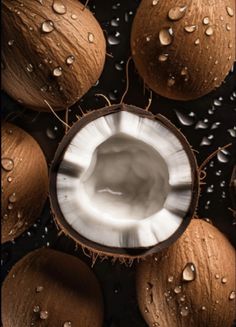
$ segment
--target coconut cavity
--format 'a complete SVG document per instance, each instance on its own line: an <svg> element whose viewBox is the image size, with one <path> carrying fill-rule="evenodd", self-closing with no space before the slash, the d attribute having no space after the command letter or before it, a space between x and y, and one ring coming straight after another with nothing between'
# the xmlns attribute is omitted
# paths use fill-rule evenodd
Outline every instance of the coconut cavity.
<svg viewBox="0 0 236 327"><path fill-rule="evenodd" d="M65 227L68 234L72 233L74 238L79 235L90 241L106 247L134 249L152 247L169 239L182 227L186 225L188 214L193 201L193 189L196 183L194 171L196 164L188 144L177 129L161 116L159 119L140 109L128 106L114 110L114 106L87 115L75 124L58 149L51 171L51 202L57 221Z"/></svg>

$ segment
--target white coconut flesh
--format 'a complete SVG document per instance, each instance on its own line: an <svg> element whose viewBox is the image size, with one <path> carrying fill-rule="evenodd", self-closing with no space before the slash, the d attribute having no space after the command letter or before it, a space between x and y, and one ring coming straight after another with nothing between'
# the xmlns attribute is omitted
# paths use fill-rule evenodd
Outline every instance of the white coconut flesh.
<svg viewBox="0 0 236 327"><path fill-rule="evenodd" d="M123 248L135 248L150 247L166 240L179 228L190 206L192 195L192 180L191 167L187 153L182 144L172 131L159 121L141 117L136 114L123 111L119 111L93 120L80 130L70 142L63 156L57 175L57 197L60 208L66 222L78 233L89 240L105 246Z"/></svg>

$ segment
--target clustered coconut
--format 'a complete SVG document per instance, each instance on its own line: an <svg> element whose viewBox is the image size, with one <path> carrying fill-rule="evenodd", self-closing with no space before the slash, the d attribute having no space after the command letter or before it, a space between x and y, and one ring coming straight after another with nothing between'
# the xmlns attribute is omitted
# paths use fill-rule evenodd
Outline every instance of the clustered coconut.
<svg viewBox="0 0 236 327"><path fill-rule="evenodd" d="M2 242L12 240L18 236L34 223L39 216L47 198L48 190L48 170L46 161L43 153L39 145L30 135L20 128L10 123L4 122L1 130L2 136L1 147L2 145L1 160L2 182L2 207L1 212Z"/></svg>
<svg viewBox="0 0 236 327"><path fill-rule="evenodd" d="M2 41L2 85L4 90L17 101L32 109L41 110L49 110L48 104L56 110L62 110L72 105L87 92L98 79L103 69L105 58L105 39L101 28L91 12L87 9L77 0L68 0L38 1L26 0L20 1L3 0L2 5L2 30L4 31Z"/></svg>
<svg viewBox="0 0 236 327"><path fill-rule="evenodd" d="M62 231L84 247L102 256L107 255L122 258L135 258L159 251L173 242L183 233L194 213L197 203L199 189L197 164L191 148L180 131L161 115L155 115L136 107L122 104L104 108L88 114L74 124L60 144L51 167L50 180L50 198L52 210L57 225Z"/></svg>
<svg viewBox="0 0 236 327"><path fill-rule="evenodd" d="M235 316L235 274L236 276L235 250L223 234L218 231L215 227L203 220L197 219L193 219L191 223L183 235L171 246L166 250L161 253L149 258L138 265L136 286L139 306L143 316L149 326L168 326L185 327L189 326L200 327L231 327Z"/></svg>
<svg viewBox="0 0 236 327"><path fill-rule="evenodd" d="M133 22L131 40L132 55L138 71L146 84L157 93L168 98L179 100L188 100L200 97L208 93L217 87L220 86L233 65L235 58L235 0L220 1L202 0L197 2L191 1L169 0L165 1L159 0L142 0Z"/></svg>
<svg viewBox="0 0 236 327"><path fill-rule="evenodd" d="M12 268L3 284L2 292L2 296L4 300L2 306L2 322L4 327L42 326L55 327L101 327L103 322L103 305L102 294L97 279L90 269L82 261L75 257L49 249L39 249L29 254L22 259Z"/></svg>

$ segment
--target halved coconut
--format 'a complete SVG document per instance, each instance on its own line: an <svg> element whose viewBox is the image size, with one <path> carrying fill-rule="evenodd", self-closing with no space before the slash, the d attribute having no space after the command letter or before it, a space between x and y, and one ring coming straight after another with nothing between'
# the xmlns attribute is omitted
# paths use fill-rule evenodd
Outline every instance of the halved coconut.
<svg viewBox="0 0 236 327"><path fill-rule="evenodd" d="M98 110L85 116L73 126L69 132L63 139L57 151L51 168L50 191L51 204L57 223L61 229L78 243L98 253L107 255L129 257L138 257L156 252L172 243L183 233L194 213L197 203L199 189L197 165L192 150L184 136L167 119L160 115L155 116L151 113L133 106L123 105L116 105Z"/></svg>

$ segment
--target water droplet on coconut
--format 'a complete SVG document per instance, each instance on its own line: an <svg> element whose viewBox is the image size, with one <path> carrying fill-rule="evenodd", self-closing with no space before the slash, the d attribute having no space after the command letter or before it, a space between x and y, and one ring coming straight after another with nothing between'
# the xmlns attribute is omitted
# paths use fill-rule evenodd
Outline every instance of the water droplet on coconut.
<svg viewBox="0 0 236 327"><path fill-rule="evenodd" d="M209 18L210 17L204 17L203 19L203 23L204 25L208 25L210 21Z"/></svg>
<svg viewBox="0 0 236 327"><path fill-rule="evenodd" d="M158 60L161 62L163 62L167 61L168 58L168 54L161 54L160 56L159 54Z"/></svg>
<svg viewBox="0 0 236 327"><path fill-rule="evenodd" d="M67 10L65 4L60 0L54 0L53 3L52 7L55 13L56 12L58 14L65 14Z"/></svg>
<svg viewBox="0 0 236 327"><path fill-rule="evenodd" d="M212 27L208 27L205 32L206 35L209 36L213 35L213 31L214 32Z"/></svg>
<svg viewBox="0 0 236 327"><path fill-rule="evenodd" d="M227 282L227 278L223 277L221 280L222 284L226 284Z"/></svg>
<svg viewBox="0 0 236 327"><path fill-rule="evenodd" d="M235 16L234 15L234 11L231 7L227 6L226 5L226 10L228 15L231 17Z"/></svg>
<svg viewBox="0 0 236 327"><path fill-rule="evenodd" d="M187 263L183 270L182 275L182 280L188 282L195 280L196 276L196 269L194 264L189 262L190 263Z"/></svg>
<svg viewBox="0 0 236 327"><path fill-rule="evenodd" d="M171 8L168 13L168 15L169 19L175 21L179 20L184 17L187 7L188 6L178 6Z"/></svg>
<svg viewBox="0 0 236 327"><path fill-rule="evenodd" d="M75 59L76 58L72 55L71 55L67 57L66 60L67 65L72 65L74 63Z"/></svg>
<svg viewBox="0 0 236 327"><path fill-rule="evenodd" d="M14 167L14 161L12 159L8 158L2 158L1 160L1 164L2 168L6 171L12 171Z"/></svg>
<svg viewBox="0 0 236 327"><path fill-rule="evenodd" d="M208 127L208 123L207 125L204 121L201 121L197 122L197 123L195 127L195 129L207 129Z"/></svg>
<svg viewBox="0 0 236 327"><path fill-rule="evenodd" d="M94 41L94 35L93 34L89 32L88 35L88 39L89 43L93 43Z"/></svg>
<svg viewBox="0 0 236 327"><path fill-rule="evenodd" d="M47 20L43 22L41 26L41 28L42 32L46 33L50 33L51 32L54 30L54 24L51 20Z"/></svg>
<svg viewBox="0 0 236 327"><path fill-rule="evenodd" d="M41 320L45 320L48 319L49 313L48 315L48 311L44 310L45 311L40 311L40 318Z"/></svg>
<svg viewBox="0 0 236 327"><path fill-rule="evenodd" d="M11 203L15 203L17 199L16 196L16 194L15 193L11 193L13 194L9 196L8 201Z"/></svg>
<svg viewBox="0 0 236 327"><path fill-rule="evenodd" d="M33 72L34 69L32 64L27 64L26 69L29 73Z"/></svg>
<svg viewBox="0 0 236 327"><path fill-rule="evenodd" d="M195 45L199 45L200 43L200 39L198 39L200 38L196 39L194 43Z"/></svg>
<svg viewBox="0 0 236 327"><path fill-rule="evenodd" d="M174 293L178 294L182 292L182 290L181 286L176 286L174 289Z"/></svg>
<svg viewBox="0 0 236 327"><path fill-rule="evenodd" d="M153 6L157 5L159 1L160 0L153 0L152 3Z"/></svg>
<svg viewBox="0 0 236 327"><path fill-rule="evenodd" d="M36 289L36 293L39 293L43 291L43 286L37 286Z"/></svg>
<svg viewBox="0 0 236 327"><path fill-rule="evenodd" d="M170 26L169 28L167 28L160 30L159 34L159 38L161 45L166 46L171 44L173 39L173 30Z"/></svg>
<svg viewBox="0 0 236 327"><path fill-rule="evenodd" d="M72 323L70 321L66 321L65 323L64 321L63 327L72 327Z"/></svg>
<svg viewBox="0 0 236 327"><path fill-rule="evenodd" d="M182 317L183 315L183 317L188 315L189 314L189 310L188 307L185 307L181 308L180 313Z"/></svg>
<svg viewBox="0 0 236 327"><path fill-rule="evenodd" d="M72 14L71 17L74 21L75 20L77 19L77 15L76 14Z"/></svg>
<svg viewBox="0 0 236 327"><path fill-rule="evenodd" d="M204 306L202 306L201 309L202 311L206 311L206 307Z"/></svg>
<svg viewBox="0 0 236 327"><path fill-rule="evenodd" d="M37 304L35 307L34 305L33 311L36 313L40 312L40 308Z"/></svg>
<svg viewBox="0 0 236 327"><path fill-rule="evenodd" d="M60 77L62 74L62 68L61 67L57 67L55 68L54 68L53 72L53 76L58 77Z"/></svg>
<svg viewBox="0 0 236 327"><path fill-rule="evenodd" d="M231 28L230 24L226 24L226 30L229 31L231 30Z"/></svg>
<svg viewBox="0 0 236 327"><path fill-rule="evenodd" d="M186 32L191 33L195 31L196 31L197 27L196 25L188 25L190 26L185 26L184 28Z"/></svg>
<svg viewBox="0 0 236 327"><path fill-rule="evenodd" d="M9 40L8 43L9 46L12 46L14 44L14 40Z"/></svg>
<svg viewBox="0 0 236 327"><path fill-rule="evenodd" d="M177 116L177 117L182 125L187 126L192 126L194 124L194 120L193 118L183 114L181 112L177 111L175 111Z"/></svg>
<svg viewBox="0 0 236 327"><path fill-rule="evenodd" d="M9 183L12 182L12 178L13 177L9 176L8 175L7 180Z"/></svg>
<svg viewBox="0 0 236 327"><path fill-rule="evenodd" d="M118 38L113 35L109 35L108 37L108 41L109 45L118 45L120 42Z"/></svg>
<svg viewBox="0 0 236 327"><path fill-rule="evenodd" d="M229 298L230 300L234 300L235 298L235 291L232 291L229 296Z"/></svg>
<svg viewBox="0 0 236 327"><path fill-rule="evenodd" d="M168 278L168 282L171 283L173 282L174 278L173 276L169 276Z"/></svg>
<svg viewBox="0 0 236 327"><path fill-rule="evenodd" d="M220 275L219 274L215 274L215 278L218 279L220 278Z"/></svg>

